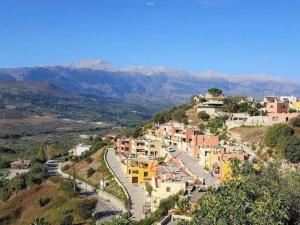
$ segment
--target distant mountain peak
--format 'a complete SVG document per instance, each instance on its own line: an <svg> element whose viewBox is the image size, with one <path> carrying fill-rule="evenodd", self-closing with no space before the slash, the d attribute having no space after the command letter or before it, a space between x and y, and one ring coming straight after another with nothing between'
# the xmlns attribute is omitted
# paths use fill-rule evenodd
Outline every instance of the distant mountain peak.
<svg viewBox="0 0 300 225"><path fill-rule="evenodd" d="M99 70L112 71L116 71L117 69L114 65L106 61L102 60L80 60L82 61L73 62L69 64L65 65L68 67L75 68L81 68L90 69Z"/></svg>
<svg viewBox="0 0 300 225"><path fill-rule="evenodd" d="M189 74L186 71L164 66L149 67L141 65L138 66L128 67L122 69L123 72L138 73L147 75L164 74L165 74L182 75Z"/></svg>

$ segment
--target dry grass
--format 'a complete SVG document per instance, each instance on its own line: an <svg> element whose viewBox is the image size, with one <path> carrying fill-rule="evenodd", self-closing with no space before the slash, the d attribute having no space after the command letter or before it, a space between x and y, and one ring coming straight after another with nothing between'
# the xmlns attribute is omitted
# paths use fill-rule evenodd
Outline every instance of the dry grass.
<svg viewBox="0 0 300 225"><path fill-rule="evenodd" d="M71 175L73 175L75 170L75 172L77 177L95 187L99 186L100 179L104 179L109 182L109 185L104 190L118 198L126 204L127 200L125 194L122 189L115 180L113 176L110 172L106 166L104 162L104 156L105 148L102 148L96 152L91 155L90 157L93 161L89 163L84 159L76 163L73 163L68 169L63 172L65 172ZM87 171L91 166L95 171L95 172L92 176L88 177L87 176Z"/></svg>
<svg viewBox="0 0 300 225"><path fill-rule="evenodd" d="M294 127L295 133L295 134L300 136L300 128L298 128Z"/></svg>
<svg viewBox="0 0 300 225"><path fill-rule="evenodd" d="M10 225L26 225L31 223L35 218L39 217L39 218L43 217L52 224L58 224L61 219L65 215L67 210L69 209L73 210L74 222L77 224L87 224L90 220L82 220L79 216L75 209L74 211L75 202L80 200L81 198L74 196L70 195L70 194L60 190L57 182L47 181L42 184L26 190L23 190L11 197L7 202L0 205L0 223ZM42 197L48 197L52 199L48 204L43 207L39 206L38 200Z"/></svg>
<svg viewBox="0 0 300 225"><path fill-rule="evenodd" d="M267 129L267 127L238 127L230 129L230 133L235 137L238 139L240 139L249 143L252 144L262 143Z"/></svg>
<svg viewBox="0 0 300 225"><path fill-rule="evenodd" d="M74 163L70 166L68 170L64 171L69 174L73 174L75 170L75 172L77 177L81 178L81 179L86 181L91 184L91 185L96 186L100 183L99 182L103 175L99 169L98 169L101 165L101 155L102 157L101 151L103 151L104 150L99 150L90 156L90 157L93 161L90 163L89 164L86 160L82 160L76 163ZM87 177L87 170L91 167L97 171L90 177Z"/></svg>
<svg viewBox="0 0 300 225"><path fill-rule="evenodd" d="M197 116L197 110L194 108L190 108L190 109L186 111L186 116L187 114L188 120L192 121L188 124L196 126L199 124L199 120Z"/></svg>

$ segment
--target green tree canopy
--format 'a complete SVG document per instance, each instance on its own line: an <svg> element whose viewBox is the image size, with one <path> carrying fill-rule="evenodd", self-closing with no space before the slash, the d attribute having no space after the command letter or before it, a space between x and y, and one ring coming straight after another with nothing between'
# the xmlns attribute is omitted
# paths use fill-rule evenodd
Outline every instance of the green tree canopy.
<svg viewBox="0 0 300 225"><path fill-rule="evenodd" d="M294 127L300 127L300 116L297 116L297 117L290 120L290 125Z"/></svg>
<svg viewBox="0 0 300 225"><path fill-rule="evenodd" d="M210 117L211 116L204 111L200 111L197 116L198 118L204 121L208 121Z"/></svg>
<svg viewBox="0 0 300 225"><path fill-rule="evenodd" d="M280 152L289 162L294 163L299 163L300 161L300 137L296 136L291 136L282 142L278 147L278 148Z"/></svg>
<svg viewBox="0 0 300 225"><path fill-rule="evenodd" d="M299 181L300 172L299 168L295 173L296 180L292 180L290 173L286 174L282 174L278 168L272 165L270 165L259 171L255 170L243 169L240 171L249 171L244 174L239 174L241 178L228 181L223 183L217 188L210 188L206 194L198 200L199 209L193 215L192 225L255 225L284 224L297 224L299 221L299 209L300 189L293 190Z"/></svg>
<svg viewBox="0 0 300 225"><path fill-rule="evenodd" d="M215 97L219 96L224 92L220 89L218 88L210 88L209 90L208 88L208 93Z"/></svg>

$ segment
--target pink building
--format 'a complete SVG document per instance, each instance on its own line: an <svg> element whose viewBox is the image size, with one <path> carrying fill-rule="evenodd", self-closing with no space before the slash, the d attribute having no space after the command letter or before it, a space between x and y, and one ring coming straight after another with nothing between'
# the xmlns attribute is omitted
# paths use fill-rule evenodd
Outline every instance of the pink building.
<svg viewBox="0 0 300 225"><path fill-rule="evenodd" d="M268 114L269 113L287 113L288 111L288 107L289 103L287 102L278 102L274 101L276 102L267 102L266 106Z"/></svg>
<svg viewBox="0 0 300 225"><path fill-rule="evenodd" d="M131 139L123 138L119 139L117 139L117 154L125 155L130 154L131 150Z"/></svg>
<svg viewBox="0 0 300 225"><path fill-rule="evenodd" d="M199 151L200 147L205 148L215 147L219 145L219 136L213 135L208 135L196 134L198 135L193 135L192 138L191 146L192 148L192 155L196 157L198 157L200 153Z"/></svg>

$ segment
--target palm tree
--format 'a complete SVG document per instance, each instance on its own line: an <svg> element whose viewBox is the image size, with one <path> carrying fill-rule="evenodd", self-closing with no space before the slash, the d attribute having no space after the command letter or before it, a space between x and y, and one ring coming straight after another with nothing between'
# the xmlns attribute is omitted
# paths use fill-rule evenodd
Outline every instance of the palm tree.
<svg viewBox="0 0 300 225"><path fill-rule="evenodd" d="M37 218L30 224L33 225L52 225L48 222L43 218Z"/></svg>

